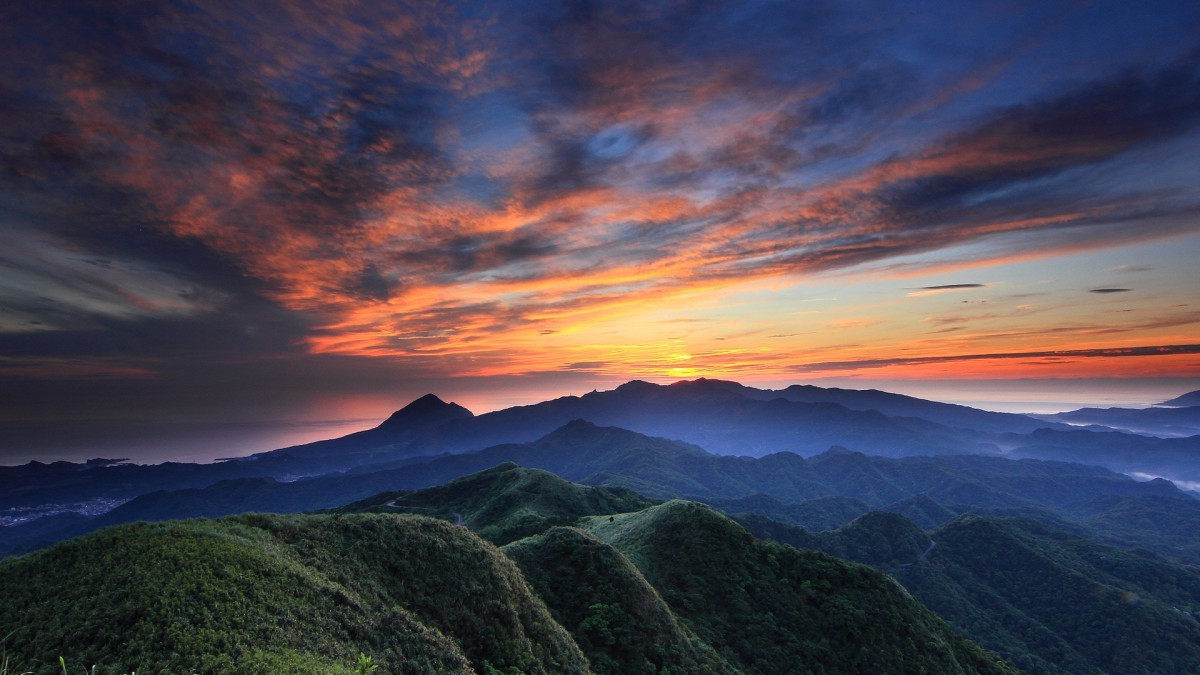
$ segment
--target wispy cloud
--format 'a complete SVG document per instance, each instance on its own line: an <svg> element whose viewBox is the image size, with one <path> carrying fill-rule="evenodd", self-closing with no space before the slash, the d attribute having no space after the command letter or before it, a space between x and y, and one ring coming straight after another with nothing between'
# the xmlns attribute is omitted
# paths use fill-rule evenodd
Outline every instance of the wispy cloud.
<svg viewBox="0 0 1200 675"><path fill-rule="evenodd" d="M85 249L32 231L0 228L0 263L4 270L4 282L0 289L0 332L38 332L98 327L109 320L134 320L150 317L186 317L209 311L223 301L221 294L179 277L155 264L136 259L96 255Z"/></svg>
<svg viewBox="0 0 1200 675"><path fill-rule="evenodd" d="M990 360L1027 359L1076 359L1142 357L1200 354L1200 344L1148 346L1071 350L1053 350L1020 352L901 357L893 358L819 362L795 366L795 372L852 371L901 365L915 365Z"/></svg>
<svg viewBox="0 0 1200 675"><path fill-rule="evenodd" d="M910 291L907 295L910 297L920 297L939 294L946 292L958 291L985 288L987 284L973 283L965 283L961 284L952 284L929 286L924 287Z"/></svg>

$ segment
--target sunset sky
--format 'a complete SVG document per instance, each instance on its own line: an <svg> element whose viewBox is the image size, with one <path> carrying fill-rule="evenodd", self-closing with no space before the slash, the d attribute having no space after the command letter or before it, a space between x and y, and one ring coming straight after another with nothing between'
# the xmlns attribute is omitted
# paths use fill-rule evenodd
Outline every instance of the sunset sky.
<svg viewBox="0 0 1200 675"><path fill-rule="evenodd" d="M0 18L0 463L98 456L191 459L243 454L362 428L427 391L481 411L643 379L660 382L704 376L774 387L795 383L882 388L999 409L1048 409L1060 404L1152 402L1200 388L1200 2L557 2L46 2L4 3Z"/></svg>

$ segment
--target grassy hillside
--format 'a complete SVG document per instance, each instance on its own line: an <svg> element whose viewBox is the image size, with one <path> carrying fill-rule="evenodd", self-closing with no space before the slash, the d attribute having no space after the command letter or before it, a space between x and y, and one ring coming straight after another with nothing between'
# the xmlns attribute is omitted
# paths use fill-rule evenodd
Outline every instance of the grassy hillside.
<svg viewBox="0 0 1200 675"><path fill-rule="evenodd" d="M674 672L732 673L737 671L678 620L656 591L631 562L615 549L589 533L575 528L555 527L542 534L504 546L503 552L518 563L532 586L545 601L558 621L568 628L588 657L595 672L619 674Z"/></svg>
<svg viewBox="0 0 1200 675"><path fill-rule="evenodd" d="M541 532L551 526L572 524L581 516L636 511L656 503L628 490L620 488L607 489L574 484L544 470L522 468L512 463L504 463L491 469L454 480L444 485L411 492L386 493L342 507L338 512L418 513L461 523L498 545Z"/></svg>
<svg viewBox="0 0 1200 675"><path fill-rule="evenodd" d="M479 672L488 664L499 669L532 673L587 672L587 662L568 634L552 618L511 561L467 530L434 519L385 515L285 516L252 515L224 519L129 525L113 528L25 557L0 562L0 634L10 634L6 646L14 671L56 672L59 655L72 664L96 664L99 672L164 672L325 673L348 672L360 651L381 663L380 673Z"/></svg>
<svg viewBox="0 0 1200 675"><path fill-rule="evenodd" d="M844 562L824 554L756 540L741 526L707 506L691 502L673 501L635 513L583 519L583 527L625 554L637 566L677 615L733 665L748 673L884 673L1010 673L1009 667L957 635L889 578L868 567Z"/></svg>

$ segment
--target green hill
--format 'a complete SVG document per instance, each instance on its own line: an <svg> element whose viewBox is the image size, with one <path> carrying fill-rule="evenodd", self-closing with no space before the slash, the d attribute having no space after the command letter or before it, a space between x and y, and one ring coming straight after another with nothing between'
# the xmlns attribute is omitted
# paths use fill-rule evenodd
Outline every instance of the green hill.
<svg viewBox="0 0 1200 675"><path fill-rule="evenodd" d="M952 520L958 514L954 511L922 494L918 494L889 505L882 510L903 515L921 528L932 529Z"/></svg>
<svg viewBox="0 0 1200 675"><path fill-rule="evenodd" d="M1175 564L1146 551L1120 551L1029 520L966 515L955 520L931 534L938 545L925 562L898 574L898 578L917 597L958 629L1033 673L1200 673L1200 576L1194 569Z"/></svg>
<svg viewBox="0 0 1200 675"><path fill-rule="evenodd" d="M522 468L510 462L436 487L409 492L386 493L342 507L339 512L417 513L459 522L498 545L541 532L553 525L573 524L580 516L607 514L640 510L656 503L624 488L605 489L574 484L544 470Z"/></svg>
<svg viewBox="0 0 1200 675"><path fill-rule="evenodd" d="M1093 542L1067 530L1026 518L964 515L928 535L901 514L872 512L837 530L814 533L752 513L738 519L754 535L872 565L891 573L918 599L964 635L1032 673L1200 673L1200 572L1147 551L1124 551Z"/></svg>
<svg viewBox="0 0 1200 675"><path fill-rule="evenodd" d="M838 530L819 534L824 540L824 544L818 548L839 557L850 559L884 568L894 568L911 564L922 558L930 550L931 540L927 534L903 515L888 512L874 511L863 515Z"/></svg>
<svg viewBox="0 0 1200 675"><path fill-rule="evenodd" d="M927 534L911 521L902 515L890 512L872 511L835 530L814 533L793 525L776 521L756 514L748 514L737 517L737 521L755 536L802 548L819 550L841 558L867 564L890 571L906 568L924 559L936 546Z"/></svg>
<svg viewBox="0 0 1200 675"><path fill-rule="evenodd" d="M1200 499L1181 500L1153 495L1102 495L1073 506L1068 514L1087 527L1090 533L1105 543L1124 548L1145 548L1194 564L1200 563Z"/></svg>
<svg viewBox="0 0 1200 675"><path fill-rule="evenodd" d="M583 527L628 556L677 615L733 665L747 673L919 673L1010 673L1009 667L955 634L947 625L911 598L894 580L866 566L847 563L824 554L757 540L732 520L709 507L697 503L674 500L636 513L585 518Z"/></svg>
<svg viewBox="0 0 1200 675"><path fill-rule="evenodd" d="M574 528L554 527L543 534L506 545L502 551L518 563L531 585L546 602L557 620L570 630L597 673L629 673L692 672L733 673L737 671L678 620L656 591L624 555L587 532Z"/></svg>
<svg viewBox="0 0 1200 675"><path fill-rule="evenodd" d="M120 526L0 564L0 634L9 634L5 647L14 671L57 672L60 654L71 664L97 665L97 672L158 672L327 673L348 672L361 651L381 664L380 673L479 672L487 665L512 672L541 673L587 672L587 662L569 635L556 623L508 557L463 528L428 518L381 515L253 516Z"/></svg>
<svg viewBox="0 0 1200 675"><path fill-rule="evenodd" d="M862 501L853 498L833 496L788 503L764 494L756 494L736 499L695 498L737 518L746 514L756 514L773 520L798 526L811 531L819 531L835 529L870 511L870 507Z"/></svg>

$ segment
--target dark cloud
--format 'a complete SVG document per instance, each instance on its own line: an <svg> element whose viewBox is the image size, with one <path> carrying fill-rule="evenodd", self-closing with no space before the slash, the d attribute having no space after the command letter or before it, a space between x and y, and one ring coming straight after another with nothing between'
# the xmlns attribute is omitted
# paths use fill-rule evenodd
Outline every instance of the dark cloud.
<svg viewBox="0 0 1200 675"><path fill-rule="evenodd" d="M527 194L526 201L530 206L556 197L574 193L592 188L598 183L602 174L603 164L590 161L586 138L574 135L563 135L545 134L542 139L547 149L543 163L544 170L530 179L523 188Z"/></svg>
<svg viewBox="0 0 1200 675"><path fill-rule="evenodd" d="M953 284L929 286L921 287L921 290L930 290L934 291L943 290L955 290L987 287L985 284L973 283L965 283L963 284Z"/></svg>
<svg viewBox="0 0 1200 675"><path fill-rule="evenodd" d="M387 256L387 260L422 275L429 281L445 278L446 283L455 283L461 274L489 270L501 270L516 263L536 260L556 253L560 248L554 236L559 226L550 223L542 232L539 227L529 227L507 232L483 232L465 233L450 231L435 233L418 245L393 252Z"/></svg>
<svg viewBox="0 0 1200 675"><path fill-rule="evenodd" d="M914 365L1000 359L1062 359L1144 357L1189 354L1200 354L1200 344L1176 345L1125 347L1101 349L1039 351L1012 353L988 353L940 356L905 357L882 359L867 359L851 361L835 361L804 364L793 369L797 372L811 372L866 369L902 365Z"/></svg>
<svg viewBox="0 0 1200 675"><path fill-rule="evenodd" d="M579 371L596 371L601 370L612 364L608 362L602 361L588 361L586 362L576 362L568 364L562 367L566 370Z"/></svg>
<svg viewBox="0 0 1200 675"><path fill-rule="evenodd" d="M375 265L369 265L364 268L359 276L350 286L347 290L354 295L365 299L386 302L391 296L398 285L397 281L387 278Z"/></svg>
<svg viewBox="0 0 1200 675"><path fill-rule="evenodd" d="M653 124L645 123L633 125L618 124L586 129L565 129L553 124L535 121L534 128L538 131L542 154L537 170L515 187L529 206L604 187L607 173L617 167L642 145L654 139L656 131Z"/></svg>
<svg viewBox="0 0 1200 675"><path fill-rule="evenodd" d="M699 89L714 86L771 91L844 73L847 53L872 54L864 46L874 28L863 15L828 2L751 1L734 5L714 0L688 0L676 3L574 1L533 6L527 33L521 31L513 38L529 41L528 53L539 57L533 68L539 75L539 91L553 93L559 105L581 108L643 105L691 96Z"/></svg>
<svg viewBox="0 0 1200 675"><path fill-rule="evenodd" d="M1129 292L1133 289L1125 288L1098 288L1094 289L1090 289L1089 293L1105 294L1109 294Z"/></svg>
<svg viewBox="0 0 1200 675"><path fill-rule="evenodd" d="M1124 73L1039 102L1004 108L972 130L953 136L913 161L919 175L894 181L880 192L880 198L898 221L909 224L935 222L994 193L1071 169L1107 161L1137 146L1178 136L1195 127L1200 118L1200 49L1161 70Z"/></svg>
<svg viewBox="0 0 1200 675"><path fill-rule="evenodd" d="M173 360L238 360L300 355L304 351L295 338L311 330L316 322L310 317L288 311L260 298L248 296L243 298L226 300L219 309L191 316L147 316L136 318L93 316L83 329L0 333L0 353L13 357L43 358L79 358L83 359L128 357L133 362L156 368L163 362Z"/></svg>

